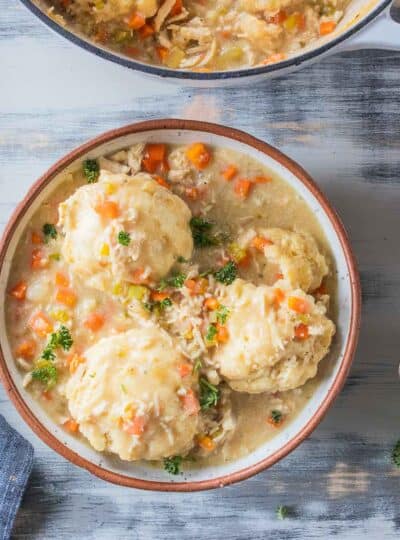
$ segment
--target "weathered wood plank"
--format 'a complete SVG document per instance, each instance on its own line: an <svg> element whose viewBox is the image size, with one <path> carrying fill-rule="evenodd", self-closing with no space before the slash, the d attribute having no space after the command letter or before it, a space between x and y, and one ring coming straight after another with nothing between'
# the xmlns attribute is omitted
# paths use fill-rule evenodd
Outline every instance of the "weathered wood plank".
<svg viewBox="0 0 400 540"><path fill-rule="evenodd" d="M392 469L389 456L391 446L400 435L399 421L398 340L400 293L400 254L398 249L400 178L400 55L388 52L366 52L338 55L296 74L246 89L191 90L144 80L135 74L92 57L48 32L19 3L0 0L0 227L4 224L28 187L52 162L85 140L105 130L140 119L167 116L207 119L239 127L280 147L308 169L334 203L348 229L360 265L364 296L364 308L361 341L353 369L346 385L329 414L311 438L281 463L245 483L218 491L190 495L146 493L108 485L69 464L42 444L25 426L0 389L0 412L35 445L36 457L34 472L13 535L17 539L58 539L83 538L100 540L133 538L174 540L178 538L219 540L224 535L235 540L347 538L398 538L400 533L400 512L398 505L400 474ZM279 522L274 511L280 503L294 507L292 518Z"/></svg>

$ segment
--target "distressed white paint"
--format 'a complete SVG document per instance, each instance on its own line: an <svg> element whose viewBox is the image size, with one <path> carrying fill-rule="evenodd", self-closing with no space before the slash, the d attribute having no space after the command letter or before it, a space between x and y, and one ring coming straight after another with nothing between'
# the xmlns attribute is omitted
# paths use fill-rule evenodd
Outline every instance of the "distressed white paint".
<svg viewBox="0 0 400 540"><path fill-rule="evenodd" d="M364 303L361 341L349 381L323 423L299 449L273 468L244 483L218 491L193 494L154 494L111 486L79 470L48 449L27 429L0 389L0 412L34 444L36 453L35 469L15 527L15 539L177 540L177 538L219 540L225 535L233 540L300 539L398 539L400 528L399 494L400 474L391 467L389 455L393 442L400 437L400 386L397 373L399 359L400 256L398 234L400 227L399 199L400 195L400 54L370 51L332 57L303 72L246 89L196 91L146 82L136 75L79 51L44 28L15 1L0 0L0 223L3 227L14 206L29 186L53 161L86 139L115 126L150 117L172 116L212 120L241 128L272 143L298 160L316 179L336 207L350 233L362 273ZM279 503L293 507L293 517L280 523L274 515Z"/></svg>

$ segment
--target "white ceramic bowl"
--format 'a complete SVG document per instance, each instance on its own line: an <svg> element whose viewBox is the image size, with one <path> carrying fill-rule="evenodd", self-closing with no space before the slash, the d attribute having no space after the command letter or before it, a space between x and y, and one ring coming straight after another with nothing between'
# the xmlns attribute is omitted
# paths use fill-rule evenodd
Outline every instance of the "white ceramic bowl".
<svg viewBox="0 0 400 540"><path fill-rule="evenodd" d="M148 489L191 491L221 486L244 479L270 466L290 452L315 429L339 392L346 378L356 346L360 313L360 286L353 256L343 226L333 209L308 175L301 167L274 148L242 132L224 127L200 122L181 120L157 120L131 125L105 134L79 147L57 163L41 178L33 186L25 198L15 211L5 231L0 248L0 295L2 307L0 318L0 373L7 392L26 422L48 445L74 463L87 469L103 479L123 485ZM62 181L65 173L80 167L83 158L93 158L139 142L187 143L200 140L208 144L226 147L248 154L275 172L295 189L310 207L324 231L331 248L338 277L338 304L337 333L329 358L331 368L299 415L271 440L262 445L249 455L233 462L218 466L195 469L173 478L160 469L140 463L127 463L97 452L68 434L52 421L21 384L22 378L15 365L5 331L4 305L7 300L6 289L10 267L19 238L37 208Z"/></svg>

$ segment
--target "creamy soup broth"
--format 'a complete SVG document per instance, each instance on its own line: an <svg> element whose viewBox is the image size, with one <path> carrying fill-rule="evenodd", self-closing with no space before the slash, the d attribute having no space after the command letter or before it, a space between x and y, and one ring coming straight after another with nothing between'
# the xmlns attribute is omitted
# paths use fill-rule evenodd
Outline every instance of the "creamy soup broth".
<svg viewBox="0 0 400 540"><path fill-rule="evenodd" d="M7 329L12 350L26 387L54 421L76 436L85 440L68 407L65 388L71 375L71 362L79 362L73 354L85 356L85 350L104 337L115 335L131 329L132 321L122 291L126 284L114 281L107 290L97 290L75 275L62 256L63 233L59 226L59 205L80 187L88 184L81 163L74 173L67 175L61 184L38 209L21 237L10 271L8 300L6 306ZM237 277L260 286L267 281L270 286L283 277L278 268L263 274L263 262L255 263L260 254L255 248L239 245L240 237L245 231L275 228L308 233L316 240L320 252L326 259L329 269L317 291L309 291L317 299L323 296L325 304L330 296L328 317L334 318L335 281L328 243L315 216L305 202L285 181L250 157L224 148L200 146L197 150L185 145L164 147L165 155L160 162L149 160L145 145L135 145L136 165L128 171L126 150L96 161L97 167L115 173L150 172L157 181L184 200L193 216L199 216L213 225L210 230L216 239L217 246L195 247L191 261L177 261L169 275L179 272L198 280L198 274L211 271L232 260L236 263ZM286 391L253 393L230 391L232 423L236 426L216 444L208 437L189 454L190 459L184 460L183 467L201 466L234 460L249 453L288 425L303 407L330 366L326 359L321 365L317 375L300 386ZM74 343L66 351L60 344L54 349L57 368L57 382L32 378L32 371L41 363L41 356L52 332L57 332L61 325L67 328ZM188 356L185 361L202 373L216 387L227 386L224 378L217 375L211 360L213 347L209 347L212 352L204 354L201 366L194 367L198 358ZM168 330L164 320L165 312L153 313L149 315ZM44 319L33 331L31 318L38 313L44 314ZM180 293L176 290L170 294L174 304ZM100 314L101 321L91 317L93 313ZM95 177L98 171L91 161Z"/></svg>
<svg viewBox="0 0 400 540"><path fill-rule="evenodd" d="M48 14L62 24L71 24L99 44L108 46L125 55L146 63L163 65L169 68L199 71L221 71L269 64L281 61L321 37L328 35L334 31L348 4L348 0L177 0L158 1L154 0L99 0L94 2L86 0L63 0L49 3Z"/></svg>

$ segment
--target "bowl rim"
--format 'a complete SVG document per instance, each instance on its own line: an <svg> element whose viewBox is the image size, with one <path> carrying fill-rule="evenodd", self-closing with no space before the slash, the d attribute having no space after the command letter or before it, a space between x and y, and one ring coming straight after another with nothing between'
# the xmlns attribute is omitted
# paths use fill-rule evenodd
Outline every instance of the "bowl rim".
<svg viewBox="0 0 400 540"><path fill-rule="evenodd" d="M28 9L42 22L52 30L74 44L99 57L136 71L166 79L198 82L203 81L207 82L218 81L233 81L243 78L280 72L284 73L288 69L295 69L329 51L354 35L371 22L390 4L393 0L376 0L375 6L355 24L340 34L321 45L295 57L272 64L263 66L227 71L199 72L171 69L160 66L139 62L100 46L96 44L91 40L82 37L71 29L64 27L45 13L37 4L35 0L19 0Z"/></svg>
<svg viewBox="0 0 400 540"><path fill-rule="evenodd" d="M230 127L200 121L176 119L158 119L139 122L108 131L84 143L67 154L52 166L33 184L24 198L16 207L7 224L0 242L0 270L3 266L8 247L22 218L36 198L50 183L54 178L73 162L100 145L131 134L157 130L168 130L205 132L232 139L260 151L279 163L293 174L317 200L331 223L340 243L348 269L351 292L351 310L349 331L341 364L336 376L325 397L312 418L289 440L278 450L271 455L251 465L234 472L210 479L198 481L168 482L144 480L109 471L87 460L65 445L44 427L29 408L14 383L5 361L2 345L0 342L0 378L10 399L23 419L42 441L62 456L74 464L87 470L102 479L118 485L148 490L190 492L222 487L248 478L273 465L292 451L316 428L323 418L342 388L349 372L357 344L360 324L361 300L361 288L355 259L344 227L338 215L309 174L297 163L277 149L247 133Z"/></svg>

